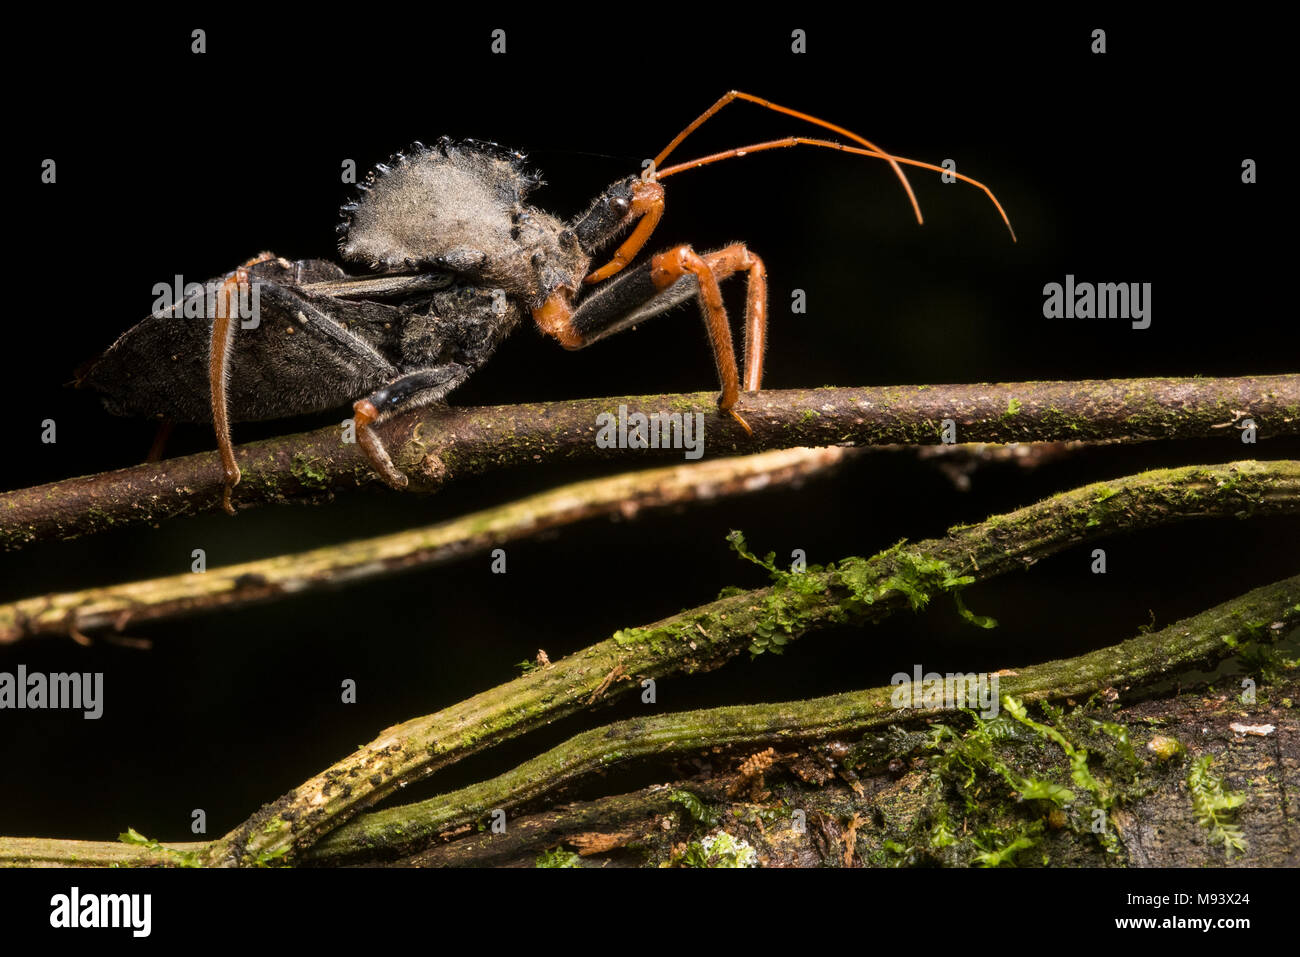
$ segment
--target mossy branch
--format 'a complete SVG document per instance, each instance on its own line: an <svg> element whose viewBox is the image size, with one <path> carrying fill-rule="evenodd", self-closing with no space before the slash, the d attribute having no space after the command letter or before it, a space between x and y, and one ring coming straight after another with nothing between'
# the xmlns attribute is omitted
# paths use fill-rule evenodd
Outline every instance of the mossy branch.
<svg viewBox="0 0 1300 957"><path fill-rule="evenodd" d="M208 845L195 842L169 844L165 847L132 843L33 838L5 838L0 838L0 867L181 867Z"/></svg>
<svg viewBox="0 0 1300 957"><path fill-rule="evenodd" d="M833 738L851 739L871 731L957 710L943 706L921 710L894 708L891 703L892 686L807 700L727 707L627 720L587 731L496 778L417 803L367 814L328 835L304 856L314 864L333 865L412 853L449 831L480 822L496 809L510 810L589 775L638 758L665 758L725 748L776 745ZM1023 667L1009 674L999 673L999 693L1025 701L1079 699L1110 689L1120 692L1169 678L1186 669L1215 663L1236 653L1228 639L1277 638L1300 622L1300 575L1264 587L1169 626L1078 657Z"/></svg>
<svg viewBox="0 0 1300 957"><path fill-rule="evenodd" d="M824 570L785 576L772 587L734 594L644 628L626 630L605 641L444 710L387 729L379 738L256 813L247 823L207 847L200 860L210 864L251 864L272 860L288 864L320 838L388 794L474 752L583 709L601 697L612 698L636 685L619 677L655 677L715 667L746 650L763 631L789 639L836 624L878 621L902 607L923 605L930 595L1029 564L1064 548L1126 530L1162 526L1193 518L1262 516L1300 513L1300 462L1245 463L1155 471L1075 490L979 524L952 529L947 537L890 549L870 559L848 559Z"/></svg>
<svg viewBox="0 0 1300 957"><path fill-rule="evenodd" d="M505 467L549 461L678 457L682 450L598 448L596 441L598 415L616 414L620 405L645 412L704 413L707 426L706 454L720 456L783 448L833 445L940 444L945 418L955 422L957 442L1018 442L1036 440L1138 440L1224 436L1249 416L1263 438L1300 434L1300 375L1228 378L1184 378L768 391L744 396L742 407L755 433L749 437L738 424L717 415L713 393L609 398L497 407L424 409L387 421L380 430L394 460L412 479L412 490L430 492L450 481ZM13 550L36 541L73 538L112 528L213 511L219 507L224 472L214 451L0 494L0 549ZM356 444L343 444L343 429L333 427L241 446L235 451L244 477L234 496L238 508L295 500L310 501L377 480Z"/></svg>
<svg viewBox="0 0 1300 957"><path fill-rule="evenodd" d="M948 713L952 708L898 709L891 702L893 688L885 687L794 702L726 707L628 720L587 731L500 776L428 800L365 815L333 832L300 856L302 863L324 866L374 862L419 852L440 839L462 832L496 809L510 810L544 796L579 778L639 758L663 758L709 750L847 738ZM1300 575L1265 587L1169 626L1084 655L999 673L999 692L1026 701L1084 698L1108 690L1124 693L1230 657L1245 639L1274 640L1300 622ZM96 866L176 866L193 860L205 846L188 842L164 849L111 843L0 837L0 866L67 865ZM668 793L610 799L633 817L665 809ZM608 826L607 808L601 807L599 822Z"/></svg>
<svg viewBox="0 0 1300 957"><path fill-rule="evenodd" d="M870 559L851 558L822 570L786 576L773 587L730 595L649 626L621 631L611 638L446 709L388 728L375 740L261 810L234 831L214 843L204 857L209 864L247 865L274 853L287 861L373 802L468 755L638 687L639 680L714 668L751 647L759 637L789 640L818 628L879 621L902 607L920 607L930 596L1027 565L1069 546L1119 532L1171 524L1188 519L1300 513L1300 462L1241 462L1228 465L1161 470L1084 487L976 525L956 528L945 538L890 549Z"/></svg>
<svg viewBox="0 0 1300 957"><path fill-rule="evenodd" d="M102 628L120 634L128 625L249 605L455 560L564 525L604 516L631 517L641 510L668 507L695 501L711 501L794 483L839 465L852 450L832 447L820 449L792 449L629 473L572 484L428 527L208 570L200 576L192 573L21 600L0 605L0 645L36 635L68 635L79 638Z"/></svg>
<svg viewBox="0 0 1300 957"><path fill-rule="evenodd" d="M650 819L674 814L683 808L676 798L681 792L665 787L651 787L633 793L613 795L552 808L524 817L512 817L506 833L469 833L453 841L433 845L415 855L401 859L401 864L420 867L487 867L517 865L521 860L537 864L543 853L567 842L584 845L583 834L602 842L613 832L632 842ZM725 800L725 789L693 784L702 800ZM322 858L320 862L311 861L308 866L328 866L328 859ZM583 853L600 853L587 846Z"/></svg>

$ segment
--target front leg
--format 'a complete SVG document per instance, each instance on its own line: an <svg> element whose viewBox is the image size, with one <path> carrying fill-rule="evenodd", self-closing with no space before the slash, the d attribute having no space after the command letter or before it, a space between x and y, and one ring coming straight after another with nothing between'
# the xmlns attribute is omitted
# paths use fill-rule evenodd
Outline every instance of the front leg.
<svg viewBox="0 0 1300 957"><path fill-rule="evenodd" d="M580 349L604 337L633 326L693 297L698 298L708 333L722 392L718 400L719 410L735 419L750 435L753 431L735 409L740 393L740 382L730 327L718 283L740 271L748 272L745 331L745 389L756 392L761 385L767 314L766 273L762 260L741 243L700 255L685 244L654 256L647 263L599 287L574 306L561 289L533 313L539 326L569 349Z"/></svg>
<svg viewBox="0 0 1300 957"><path fill-rule="evenodd" d="M399 490L408 486L408 478L394 464L373 426L399 410L416 408L439 400L463 383L473 371L469 367L458 363L449 364L411 372L354 403L354 419L357 441L369 459L376 472L392 487Z"/></svg>

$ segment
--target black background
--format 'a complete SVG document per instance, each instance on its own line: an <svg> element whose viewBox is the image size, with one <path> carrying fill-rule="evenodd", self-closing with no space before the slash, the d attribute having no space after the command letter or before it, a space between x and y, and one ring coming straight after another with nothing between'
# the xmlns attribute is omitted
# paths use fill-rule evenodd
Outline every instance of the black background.
<svg viewBox="0 0 1300 957"><path fill-rule="evenodd" d="M526 151L549 183L533 201L568 216L656 151L724 90L737 87L848 126L902 156L945 160L993 187L1015 224L1016 245L981 192L919 171L911 176L927 218L919 227L894 176L879 162L811 149L768 153L671 178L656 248L687 240L703 250L742 238L767 261L772 299L767 388L1296 372L1295 306L1285 293L1294 248L1274 233L1287 172L1274 149L1281 89L1265 26L1141 25L1113 17L994 20L936 6L911 22L882 23L814 13L701 18L694 11L467 17L374 7L359 20L304 13L305 21L229 12L180 20L53 25L11 37L30 65L10 109L11 267L4 347L8 417L2 482L10 489L140 462L155 427L107 415L91 395L66 388L73 371L151 309L154 283L215 277L264 248L291 258L333 257L344 158L365 169L411 141L445 134L490 139ZM730 554L723 536L740 527L759 551L803 549L815 563L925 537L1076 485L1163 465L1297 456L1295 441L1242 446L1233 431L1221 440L1095 450L1036 471L988 468L966 494L909 454L877 454L807 487L629 523L600 522L510 548L507 575L490 575L488 558L242 612L133 628L152 652L50 640L0 649L0 669L105 671L105 717L15 711L0 715L0 834L111 839L129 825L159 840L189 840L190 809L205 808L213 837L394 723L444 706L517 675L512 664L545 648L553 660L611 634L713 598L724 584L760 585L762 575ZM984 670L1048 660L1128 638L1153 615L1161 625L1298 570L1297 521L1189 525L1109 542L1109 575L1092 576L1085 548L969 591L968 604L1002 622L994 633L966 627L946 603L873 629L814 635L777 656L659 685L659 710L806 696L884 684L898 669ZM0 555L0 600L188 571L192 548L205 548L210 567L436 521L575 479L638 466L632 452L623 463L516 471L455 484L430 500L375 488L318 508L247 509ZM716 385L698 316L686 308L575 354L526 327L451 401L459 405L698 390ZM1139 332L1123 321L1045 321L1041 287L1070 273L1082 280L1153 283L1153 325ZM568 720L404 792L410 800L498 771L584 727L644 708L631 703ZM800 131L796 121L737 103L694 137L678 158ZM337 421L331 417L235 428L237 442ZM210 429L178 430L169 454L212 448ZM343 678L359 682L358 704L338 703ZM42 159L58 160L57 185L38 182ZM1107 28L1109 53L1088 52L1095 26ZM189 53L193 27L207 29L207 54ZM789 52L794 27L808 30L808 54ZM807 291L807 315L788 313L793 288ZM1241 161L1259 162L1260 183L1241 184ZM507 54L489 53L493 28L507 29ZM57 420L58 444L39 442L44 418ZM730 283L727 303L739 315L743 287ZM608 788L654 779L633 771Z"/></svg>

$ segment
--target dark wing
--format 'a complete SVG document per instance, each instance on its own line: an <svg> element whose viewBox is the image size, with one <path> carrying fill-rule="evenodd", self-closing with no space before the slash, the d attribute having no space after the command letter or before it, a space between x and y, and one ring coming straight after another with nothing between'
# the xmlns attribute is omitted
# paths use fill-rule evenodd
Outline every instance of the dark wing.
<svg viewBox="0 0 1300 957"><path fill-rule="evenodd" d="M352 277L303 283L299 287L308 294L350 299L400 299L423 295L449 288L455 281L455 276L448 272L427 272L410 275L389 275L362 278Z"/></svg>
<svg viewBox="0 0 1300 957"><path fill-rule="evenodd" d="M272 259L249 269L257 290L243 302L245 319L235 331L228 388L231 421L253 421L313 413L341 407L394 379L399 361L403 308L374 299L407 296L411 289L438 288L451 282L444 274L404 277L350 279L334 264L314 259L287 264ZM103 392L106 408L115 414L161 418L182 422L211 421L208 373L212 309L199 295L154 313L125 333L83 373L77 383ZM356 300L346 297L362 295L375 298Z"/></svg>

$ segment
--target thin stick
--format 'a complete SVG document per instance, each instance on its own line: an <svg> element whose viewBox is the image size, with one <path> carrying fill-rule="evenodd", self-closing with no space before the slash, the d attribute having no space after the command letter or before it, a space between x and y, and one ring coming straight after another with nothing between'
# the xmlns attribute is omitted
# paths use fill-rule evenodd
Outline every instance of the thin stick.
<svg viewBox="0 0 1300 957"><path fill-rule="evenodd" d="M444 563L562 526L602 516L634 517L641 509L654 509L694 502L707 502L795 483L838 466L853 450L832 447L823 449L793 449L623 474L569 485L433 526L208 570L204 575L185 574L22 600L0 606L0 645L36 635L82 635L105 627L119 633L132 624L239 607Z"/></svg>
<svg viewBox="0 0 1300 957"><path fill-rule="evenodd" d="M380 428L395 463L412 478L411 491L434 492L446 482L512 466L552 461L617 460L624 465L682 457L682 449L630 449L597 445L598 415L617 417L620 405L633 412L699 412L706 426L705 455L716 457L784 448L836 445L940 445L952 430L957 442L996 442L1171 439L1217 437L1231 443L1244 417L1254 418L1260 438L1300 435L1300 375L1232 378L1153 379L768 391L743 396L741 405L756 433L749 437L737 423L716 414L715 393L577 400L547 404L470 408L427 408L394 418ZM37 541L61 539L217 510L225 476L216 453L205 453L0 494L0 549L12 550ZM334 491L379 481L357 446L342 444L336 427L240 446L235 452L243 475L239 497L241 512L259 504L327 500Z"/></svg>

